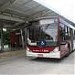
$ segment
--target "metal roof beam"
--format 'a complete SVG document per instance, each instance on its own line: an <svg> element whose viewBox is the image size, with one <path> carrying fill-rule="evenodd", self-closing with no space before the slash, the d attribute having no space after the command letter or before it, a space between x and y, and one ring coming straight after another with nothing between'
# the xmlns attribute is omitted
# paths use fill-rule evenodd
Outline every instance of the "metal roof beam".
<svg viewBox="0 0 75 75"><path fill-rule="evenodd" d="M10 11L15 12L18 14L18 13L24 15L26 15L25 12L13 9L9 8L7 9ZM9 12L9 13L10 13L11 12Z"/></svg>
<svg viewBox="0 0 75 75"><path fill-rule="evenodd" d="M7 16L0 14L0 19L11 20L12 21L21 22L25 22L25 20L17 18L11 16Z"/></svg>
<svg viewBox="0 0 75 75"><path fill-rule="evenodd" d="M55 15L53 16L58 15L52 11L48 10L43 10L38 12L37 12L31 15L28 15L30 16L26 19L29 21L29 20L33 20L39 17L40 17L47 16L50 12L51 16Z"/></svg>
<svg viewBox="0 0 75 75"><path fill-rule="evenodd" d="M0 7L0 11L4 11L4 10L12 5L16 0L10 0L4 4Z"/></svg>

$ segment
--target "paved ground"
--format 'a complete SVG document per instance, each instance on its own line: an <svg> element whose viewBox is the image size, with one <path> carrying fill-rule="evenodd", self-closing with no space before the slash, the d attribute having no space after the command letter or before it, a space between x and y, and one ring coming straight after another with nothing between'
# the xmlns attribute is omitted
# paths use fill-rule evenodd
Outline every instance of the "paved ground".
<svg viewBox="0 0 75 75"><path fill-rule="evenodd" d="M47 74L51 75L49 74L60 74L58 75L63 74L67 74L74 75L74 58L75 60L74 55L75 52L70 55L70 56L63 59L59 61L60 60L48 59L36 59L32 60L24 56L26 55L23 54L19 56L15 56L10 58L4 59L6 60L1 60L0 63L0 74L11 74L9 75L14 74L12 75L17 74L21 74L28 75L26 74L30 75L31 74L35 75L38 74L36 75L40 74L38 75L45 74L43 75Z"/></svg>

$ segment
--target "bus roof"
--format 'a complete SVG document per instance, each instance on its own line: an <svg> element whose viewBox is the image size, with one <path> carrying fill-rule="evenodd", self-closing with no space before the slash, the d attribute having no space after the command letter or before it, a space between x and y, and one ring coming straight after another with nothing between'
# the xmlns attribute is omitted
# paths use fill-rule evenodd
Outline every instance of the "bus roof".
<svg viewBox="0 0 75 75"><path fill-rule="evenodd" d="M65 18L61 16L47 16L45 17L41 17L34 19L36 20L30 21L32 22L36 22L41 20L50 19L58 19L64 22L66 26L67 26L72 29L75 30L75 28L74 23Z"/></svg>

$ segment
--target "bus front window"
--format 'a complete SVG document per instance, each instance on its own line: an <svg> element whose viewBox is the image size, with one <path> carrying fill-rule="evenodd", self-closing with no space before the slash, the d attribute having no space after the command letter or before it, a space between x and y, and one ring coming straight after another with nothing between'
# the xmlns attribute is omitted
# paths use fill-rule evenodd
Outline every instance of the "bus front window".
<svg viewBox="0 0 75 75"><path fill-rule="evenodd" d="M45 34L49 36L49 37L48 41L49 40L57 41L57 25L53 23L53 24L44 25L42 26L42 30Z"/></svg>
<svg viewBox="0 0 75 75"><path fill-rule="evenodd" d="M57 24L46 24L48 25L44 24L46 25L34 25L29 28L29 39L33 42L39 41L42 40L53 41L57 41Z"/></svg>

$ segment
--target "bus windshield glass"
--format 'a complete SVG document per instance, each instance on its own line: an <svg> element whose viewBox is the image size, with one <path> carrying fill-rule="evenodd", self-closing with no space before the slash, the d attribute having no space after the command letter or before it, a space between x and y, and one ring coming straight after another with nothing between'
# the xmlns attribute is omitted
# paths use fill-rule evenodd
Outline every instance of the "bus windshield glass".
<svg viewBox="0 0 75 75"><path fill-rule="evenodd" d="M55 24L56 23L47 24L43 24L35 23L33 24L32 22L32 26L29 27L29 39L33 42L40 41L40 40L53 41L57 41L57 29L58 31L57 27L58 29L57 23Z"/></svg>

